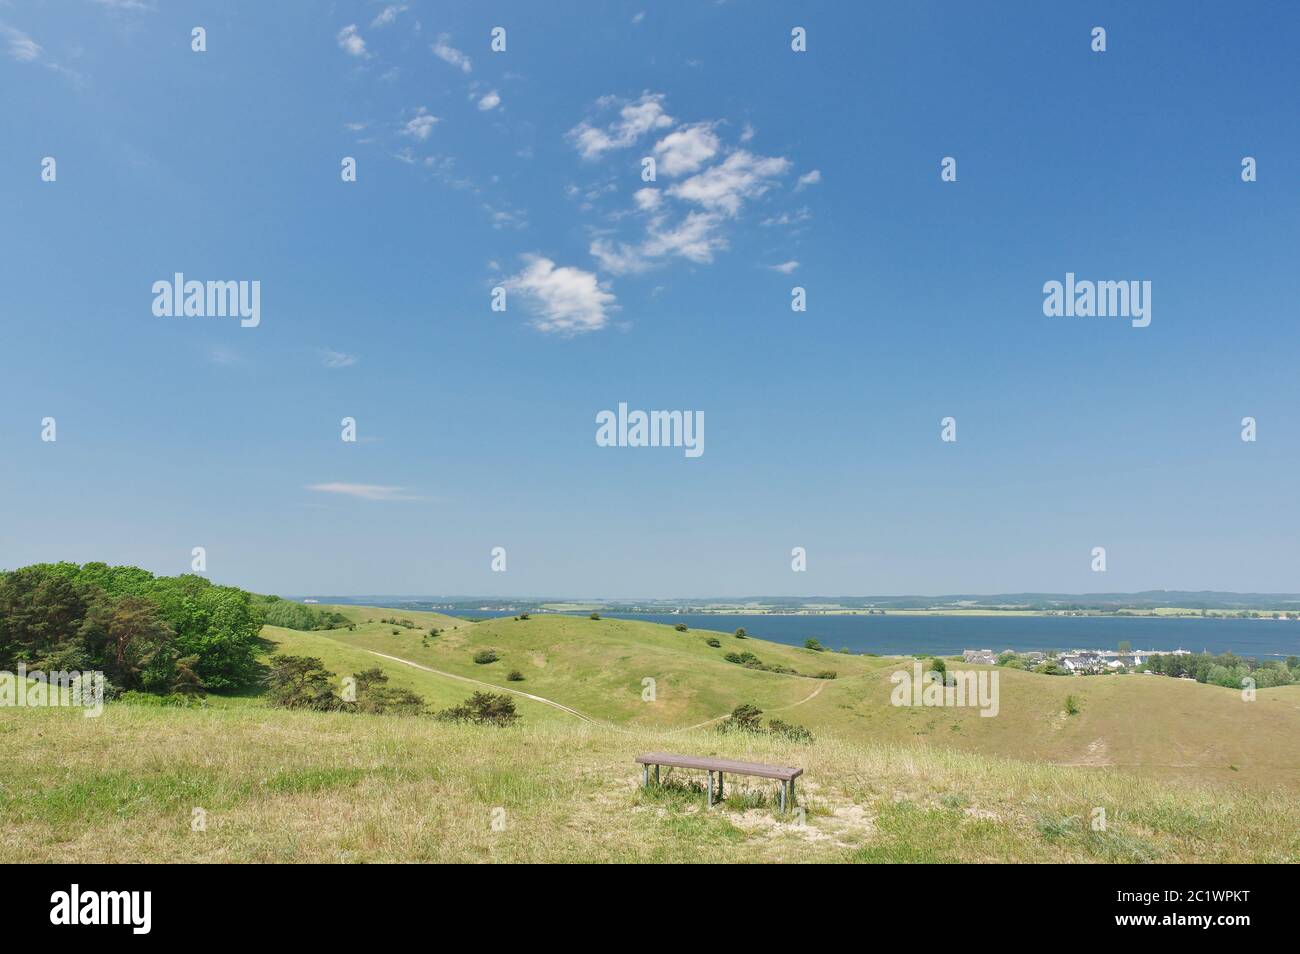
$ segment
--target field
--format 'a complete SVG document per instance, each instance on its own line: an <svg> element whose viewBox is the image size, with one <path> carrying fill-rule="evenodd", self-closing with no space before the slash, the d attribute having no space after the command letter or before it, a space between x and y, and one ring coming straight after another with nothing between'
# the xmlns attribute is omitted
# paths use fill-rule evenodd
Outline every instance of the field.
<svg viewBox="0 0 1300 954"><path fill-rule="evenodd" d="M377 666L436 708L454 705L483 684L515 693L522 722L506 729L443 724L424 718L273 711L256 696L211 700L200 710L111 703L98 719L67 709L0 709L0 750L10 767L0 785L6 861L760 861L1300 861L1300 686L1263 690L1253 703L1226 689L1157 677L1054 677L1000 670L1000 714L984 719L977 710L890 706L890 675L912 660L840 655L640 622L550 616L470 622L423 613L340 606L357 629L307 633L267 627L268 649L321 657L338 676ZM706 812L697 779L677 772L664 790L642 791L635 753L657 749L801 765L800 814L780 815L772 805L775 785L730 778L728 804ZM814 731L812 744L714 730L712 723L743 701ZM721 657L741 650L803 674L835 670L835 680L746 669ZM500 661L480 666L471 657L484 647L498 650ZM1095 809L1105 809L1106 829L1094 830ZM417 624L411 629L380 622L394 616ZM1074 695L1078 714L1066 713L1065 696ZM205 830L191 830L200 808Z"/></svg>

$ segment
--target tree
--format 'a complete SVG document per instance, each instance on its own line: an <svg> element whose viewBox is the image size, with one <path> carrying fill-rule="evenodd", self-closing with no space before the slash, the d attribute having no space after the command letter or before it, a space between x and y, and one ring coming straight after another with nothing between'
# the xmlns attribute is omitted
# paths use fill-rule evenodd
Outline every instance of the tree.
<svg viewBox="0 0 1300 954"><path fill-rule="evenodd" d="M169 691L175 679L178 655L174 631L162 617L157 604L145 597L126 595L115 600L104 594L89 610L80 629L79 636L88 655L99 663L110 681L123 688L159 692Z"/></svg>
<svg viewBox="0 0 1300 954"><path fill-rule="evenodd" d="M81 622L96 594L95 589L82 583L64 569L73 564L47 564L23 568L0 576L0 666L11 670L18 661L33 663L66 648L77 639Z"/></svg>
<svg viewBox="0 0 1300 954"><path fill-rule="evenodd" d="M194 669L198 661L196 656L187 656L176 660L173 679L169 691L188 697L202 697L206 694L204 685L195 672Z"/></svg>
<svg viewBox="0 0 1300 954"><path fill-rule="evenodd" d="M333 692L333 677L320 658L288 655L276 655L271 658L271 667L266 677L268 699L271 705L282 708L322 711L334 711L342 708L343 702Z"/></svg>

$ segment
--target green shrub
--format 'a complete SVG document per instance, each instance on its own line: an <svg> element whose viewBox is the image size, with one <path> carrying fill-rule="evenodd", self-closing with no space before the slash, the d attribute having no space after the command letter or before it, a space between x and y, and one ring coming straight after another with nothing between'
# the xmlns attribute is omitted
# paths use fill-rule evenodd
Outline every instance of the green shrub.
<svg viewBox="0 0 1300 954"><path fill-rule="evenodd" d="M809 637L805 640L804 647L807 649L819 652L823 652L825 648L816 637Z"/></svg>
<svg viewBox="0 0 1300 954"><path fill-rule="evenodd" d="M590 620L597 620L597 621L601 619L600 614L595 612L592 612L589 617Z"/></svg>
<svg viewBox="0 0 1300 954"><path fill-rule="evenodd" d="M515 704L509 695L483 692L476 692L461 705L438 712L434 717L440 721L504 727L512 724L518 720Z"/></svg>
<svg viewBox="0 0 1300 954"><path fill-rule="evenodd" d="M722 733L740 731L754 733L764 732L761 723L762 710L752 704L744 703L734 708L732 714L721 721L716 730Z"/></svg>
<svg viewBox="0 0 1300 954"><path fill-rule="evenodd" d="M524 675L519 670L515 669L509 672L506 680L515 682L524 681Z"/></svg>
<svg viewBox="0 0 1300 954"><path fill-rule="evenodd" d="M493 663L499 660L500 656L495 649L484 649L476 652L473 657L473 661L477 664L484 665Z"/></svg>
<svg viewBox="0 0 1300 954"><path fill-rule="evenodd" d="M735 638L742 639L748 638L748 635L745 629L743 627L737 629L734 634Z"/></svg>
<svg viewBox="0 0 1300 954"><path fill-rule="evenodd" d="M1065 703L1065 710L1068 715L1074 715L1078 714L1080 710L1075 696L1071 694L1066 696Z"/></svg>
<svg viewBox="0 0 1300 954"><path fill-rule="evenodd" d="M769 731L773 734L798 743L811 743L815 740L813 734L805 727L795 724L787 723L779 719L770 719L768 723Z"/></svg>
<svg viewBox="0 0 1300 954"><path fill-rule="evenodd" d="M677 632L685 632L688 630L688 626L683 623L677 623L674 628Z"/></svg>
<svg viewBox="0 0 1300 954"><path fill-rule="evenodd" d="M715 638L707 638L705 641L707 645L713 648L720 648L721 644L719 640Z"/></svg>

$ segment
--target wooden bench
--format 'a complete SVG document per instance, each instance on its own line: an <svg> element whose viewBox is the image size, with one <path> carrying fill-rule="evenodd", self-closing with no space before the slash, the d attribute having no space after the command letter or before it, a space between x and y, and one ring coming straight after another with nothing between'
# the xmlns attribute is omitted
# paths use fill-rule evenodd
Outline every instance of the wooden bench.
<svg viewBox="0 0 1300 954"><path fill-rule="evenodd" d="M707 771L708 775L707 794L707 805L711 807L714 800L713 775L717 773L717 798L722 799L724 794L723 783L724 773L773 779L781 782L780 795L781 812L787 811L787 805L793 807L795 795L795 779L803 773L803 769L707 757L699 757L668 753L653 752L638 755L635 761L643 766L643 785L648 788L650 767L654 767L655 783L660 784L660 766L675 767Z"/></svg>

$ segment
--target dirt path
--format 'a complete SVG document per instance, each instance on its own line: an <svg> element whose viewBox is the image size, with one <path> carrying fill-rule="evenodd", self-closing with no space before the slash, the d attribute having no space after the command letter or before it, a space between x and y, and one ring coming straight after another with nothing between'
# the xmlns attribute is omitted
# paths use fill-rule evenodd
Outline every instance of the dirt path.
<svg viewBox="0 0 1300 954"><path fill-rule="evenodd" d="M829 680L819 680L818 686L807 696L789 705L767 710L771 712L782 712L806 703L820 694ZM729 717L730 712L704 722L670 731L674 732L681 732L701 728L713 724Z"/></svg>
<svg viewBox="0 0 1300 954"><path fill-rule="evenodd" d="M578 711L552 700L519 690L500 686L468 677L436 669L408 660L371 650L366 650L372 654L385 659L442 676L497 691L507 692L556 708L590 724L605 727L619 728L609 723L592 718Z"/></svg>
<svg viewBox="0 0 1300 954"><path fill-rule="evenodd" d="M512 688L498 686L494 684L449 672L435 669L413 661L371 650L366 650L373 655L438 675L497 691L504 691L563 711L589 724L628 732L624 727L588 716L574 709L550 699ZM782 712L806 703L821 693L827 684L827 680L818 680L818 685L809 695L789 705L768 710L772 712ZM668 734L672 734L705 727L729 717L729 713L693 725L676 729L665 730Z"/></svg>

